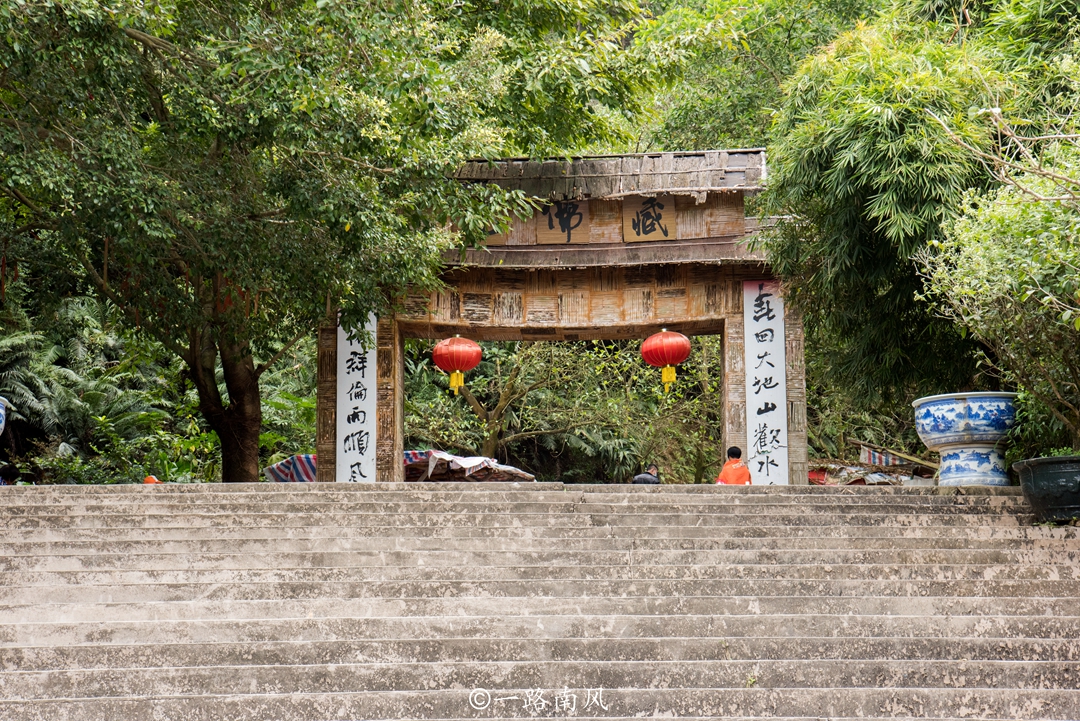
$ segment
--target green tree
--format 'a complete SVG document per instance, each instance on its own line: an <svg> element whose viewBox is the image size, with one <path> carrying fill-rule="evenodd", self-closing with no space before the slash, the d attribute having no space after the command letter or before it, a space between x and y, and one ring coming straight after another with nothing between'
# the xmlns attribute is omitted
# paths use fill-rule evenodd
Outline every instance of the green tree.
<svg viewBox="0 0 1080 721"><path fill-rule="evenodd" d="M803 59L867 16L878 3L873 0L759 0L749 3L732 0L679 3L724 19L730 42L701 43L692 63L687 64L677 84L660 95L659 105L663 108L658 125L651 131L651 142L672 150L717 148L760 147L767 143L774 115L783 98L782 87Z"/></svg>
<svg viewBox="0 0 1080 721"><path fill-rule="evenodd" d="M666 480L697 482L714 477L721 459L722 395L722 369L719 337L693 337L691 358L679 369L679 380L669 393L664 393L659 371L646 365L640 355L640 342L614 341L484 343L484 361L467 375L467 387L459 398L447 393L445 376L430 364L430 343L410 343L406 364L406 438L411 447L433 447L454 452L492 456L535 473L543 479L579 482L625 482L651 461L660 463Z"/></svg>
<svg viewBox="0 0 1080 721"><path fill-rule="evenodd" d="M1073 449L1080 452L1080 245L1077 241L1080 231L1080 168L1075 152L1042 169L1068 181L1074 193L1062 195L1062 184L1044 175L1017 176L1018 187L1007 186L982 196L970 196L963 215L950 225L948 235L932 252L923 253L928 290L945 315L973 334L988 350L986 359L1009 383L1017 385L1056 420ZM1052 436L1041 438L1034 451L1045 451L1055 444Z"/></svg>
<svg viewBox="0 0 1080 721"><path fill-rule="evenodd" d="M913 255L942 235L941 224L955 215L967 188L986 185L989 177L975 157L954 142L954 135L973 147L989 148L993 135L974 113L983 106L1007 107L1017 88L1002 71L1001 55L994 45L957 36L958 26L949 22L927 22L900 11L842 35L822 53L806 61L789 81L770 150L770 175L766 211L782 218L765 243L771 265L786 281L792 300L804 310L810 338L826 338L836 349L830 363L833 378L855 396L869 401L923 389L963 388L970 384L975 369L972 344L916 297L921 285ZM952 137L934 118L946 118Z"/></svg>
<svg viewBox="0 0 1080 721"><path fill-rule="evenodd" d="M355 327L371 312L388 312L407 287L433 285L441 251L463 241L472 242L527 203L490 185L460 185L448 176L467 157L550 152L599 141L619 131L612 118L635 111L635 98L673 57L632 39L644 18L634 0L549 0L543 3L422 0L368 5L329 0L271 3L243 1L150 4L31 0L0 5L0 232L7 257L38 268L38 277L80 277L183 362L198 394L200 412L220 438L224 481L258 481L261 404L259 378L320 320L340 308L345 325Z"/></svg>

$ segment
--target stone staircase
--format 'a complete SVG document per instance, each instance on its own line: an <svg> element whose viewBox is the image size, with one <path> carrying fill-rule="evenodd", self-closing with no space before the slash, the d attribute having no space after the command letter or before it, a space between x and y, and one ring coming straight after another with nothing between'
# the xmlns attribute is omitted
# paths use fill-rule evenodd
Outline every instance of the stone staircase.
<svg viewBox="0 0 1080 721"><path fill-rule="evenodd" d="M16 721L317 721L539 717L688 717L1080 719L1080 528L1036 526L1016 488L974 494L942 489L644 486L570 486L539 484L442 484L63 487L0 488L0 719Z"/></svg>

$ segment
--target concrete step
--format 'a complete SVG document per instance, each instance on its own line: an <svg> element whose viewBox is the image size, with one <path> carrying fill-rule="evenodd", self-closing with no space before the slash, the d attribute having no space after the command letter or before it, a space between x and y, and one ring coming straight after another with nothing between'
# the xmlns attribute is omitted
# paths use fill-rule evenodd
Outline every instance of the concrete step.
<svg viewBox="0 0 1080 721"><path fill-rule="evenodd" d="M95 623L141 623L163 621L198 621L328 619L352 618L451 617L450 621L486 616L510 619L528 617L533 624L543 622L535 617L607 618L612 623L619 616L740 616L821 614L835 616L840 624L850 616L961 617L999 616L1004 617L1069 617L1078 612L1074 600L1065 598L1031 597L835 596L801 596L797 597L748 595L744 596L642 596L583 598L521 597L410 597L343 599L239 600L223 604L217 601L84 603L65 604L48 602L0 606L5 634L27 634L59 632L51 623L79 624L89 618ZM86 642L82 635L62 643Z"/></svg>
<svg viewBox="0 0 1080 721"><path fill-rule="evenodd" d="M469 597L518 597L522 596L594 598L608 596L770 595L775 596L939 596L956 597L971 596L1074 597L1080 595L1080 580L880 580L872 579L786 580L771 578L767 579L635 580L599 580L587 579L464 581L380 581L229 583L155 583L0 587L0 603L13 604L33 603L45 599L58 603L105 603L128 600L150 601L184 601L196 599L237 600L306 598L364 598L416 596Z"/></svg>
<svg viewBox="0 0 1080 721"><path fill-rule="evenodd" d="M772 563L746 564L724 563L664 563L662 558L639 559L636 552L631 560L624 555L621 564L581 565L596 559L552 558L520 559L523 565L515 565L516 558L488 554L472 554L438 560L430 566L379 563L377 558L362 559L375 562L364 565L329 564L298 567L214 567L213 562L194 568L184 559L171 568L166 562L148 569L54 570L24 570L0 572L0 586L10 588L160 584L311 584L369 582L420 582L459 583L513 581L555 583L579 581L668 581L798 580L817 581L847 580L900 581L1080 581L1080 564L1037 564L1031 563L977 564L889 563L875 564L833 563Z"/></svg>
<svg viewBox="0 0 1080 721"><path fill-rule="evenodd" d="M1080 643L1077 639L957 638L883 637L879 638L766 636L758 634L751 637L707 638L467 638L412 639L408 640L364 639L247 641L240 643L154 643L151 653L144 642L99 644L0 647L0 666L5 673L17 671L114 669L219 666L249 666L344 664L354 663L393 664L408 662L443 663L583 661L672 661L686 664L714 660L743 661L784 660L870 660L909 663L917 661L926 669L936 668L938 662L1008 661L1013 662L1080 662Z"/></svg>
<svg viewBox="0 0 1080 721"><path fill-rule="evenodd" d="M457 549L365 550L310 552L265 550L269 543L244 553L230 552L168 553L143 545L125 553L93 552L0 556L0 572L20 572L127 571L301 569L313 568L356 569L380 568L400 573L425 574L434 569L513 569L546 566L563 573L573 568L616 566L625 568L662 566L680 570L687 566L705 569L769 566L786 575L788 566L813 566L799 573L831 574L800 577L843 577L844 568L891 567L902 573L906 565L932 569L934 574L948 573L950 567L964 567L962 573L976 573L981 567L989 577L1005 578L1037 568L1039 573L1055 573L1062 578L1070 578L1080 572L1080 542L1071 547L1051 550L969 549L940 549L936 548L849 550L830 549L736 550L659 549L567 550L463 550Z"/></svg>
<svg viewBox="0 0 1080 721"><path fill-rule="evenodd" d="M521 616L499 617L475 614L469 616L352 618L340 617L228 620L165 621L161 620L99 622L87 629L87 619L58 624L20 623L0 625L0 644L7 646L80 644L84 643L153 644L176 643L247 643L279 640L330 641L340 638L400 640L406 643L418 638L558 638L583 639L636 638L712 638L718 640L763 636L861 638L922 638L1067 639L1076 644L1080 634L1080 616L949 616L930 620L927 616L847 616L840 621L832 614L790 612L786 614L703 616L684 615L614 616Z"/></svg>
<svg viewBox="0 0 1080 721"><path fill-rule="evenodd" d="M113 557L136 557L184 555L194 557L210 556L262 558L272 551L293 554L350 554L354 552L435 551L490 551L536 553L551 549L551 539L492 537L351 537L331 536L288 539L287 553L281 549L282 539L272 534L248 538L214 539L165 538L90 540L0 542L0 568L38 567L35 562L64 568L76 558L89 567L106 567ZM928 554L926 558L945 559L952 556L930 554L956 554L962 558L1011 558L1010 562L1072 559L1080 547L1080 539L1063 537L1028 538L904 537L828 537L770 538L754 537L732 538L628 538L597 535L593 537L558 538L558 549L577 552L681 551L707 551L739 558L765 557L757 554L800 553L819 556L826 561L839 562L841 558L871 558L873 554Z"/></svg>
<svg viewBox="0 0 1080 721"><path fill-rule="evenodd" d="M297 539L335 538L512 539L558 542L564 539L593 539L614 538L630 541L638 539L707 539L711 541L730 539L850 539L854 546L863 538L881 539L900 538L922 539L1009 540L1056 539L1073 541L1080 537L1080 527L1026 526L1019 525L966 527L959 533L954 526L926 525L898 527L872 526L787 526L763 522L757 526L604 526L484 527L332 525L320 526L241 527L213 526L188 528L181 525L165 528L56 528L18 529L17 536L24 543L62 542L72 540L216 540L223 542L235 539L276 538L281 545Z"/></svg>
<svg viewBox="0 0 1080 721"><path fill-rule="evenodd" d="M728 717L733 716L835 717L848 715L888 717L981 717L1067 719L1075 717L1078 696L1076 691L1051 689L995 689L978 687L958 689L929 688L846 689L748 688L603 689L602 700L607 710L591 708L597 717L662 716ZM0 718L17 718L26 721L77 721L152 718L156 721L251 721L309 719L334 720L416 718L419 709L424 717L464 718L478 715L469 705L470 689L419 691L368 691L349 694L254 694L215 696L202 694L165 697L13 701L0 701ZM521 700L536 689L492 688L489 712L510 718L528 718L537 714L532 708L526 708ZM562 683L583 700L587 691L570 678ZM551 715L555 689L541 689L548 705L544 710ZM514 701L494 701L514 695Z"/></svg>
<svg viewBox="0 0 1080 721"><path fill-rule="evenodd" d="M176 667L46 671L6 671L0 675L0 698L30 698L49 699L139 696L173 696L196 693L220 695L246 694L396 692L483 687L508 688L560 688L571 679L579 686L610 689L621 688L656 689L685 688L737 689L747 688L856 689L887 687L1014 689L1080 689L1080 662L1028 661L940 661L929 669L924 661L870 660L784 660L700 660L690 664L680 661L561 661L430 663L341 663L310 665L295 664Z"/></svg>
<svg viewBox="0 0 1080 721"><path fill-rule="evenodd" d="M1027 508L1022 496L961 496L955 499L942 496L883 496L711 495L649 495L626 497L598 494L564 492L557 494L508 494L495 499L482 494L436 496L432 498L398 493L369 496L322 494L240 496L233 494L204 498L200 496L166 496L162 498L84 499L59 496L52 498L28 498L4 504L0 511L0 516L15 516L42 513L54 513L61 508L72 514L165 512L181 509L187 513L204 509L218 509L223 513L320 513L334 510L352 513L544 513L590 509L597 513L613 513L633 508L636 513L670 512L674 508L703 513L732 513L757 509L774 513L804 509L811 514L850 509L854 511L925 511L929 513L984 513L1022 511Z"/></svg>
<svg viewBox="0 0 1080 721"><path fill-rule="evenodd" d="M563 513L489 514L485 513L427 514L342 513L337 511L313 514L267 513L263 514L205 513L52 515L18 516L5 519L3 524L11 530L39 528L59 529L74 528L215 528L219 527L278 528L306 528L324 526L372 526L375 521L388 528L431 527L483 528L608 527L747 527L758 528L763 520L763 514L639 513ZM1029 524L1034 516L1022 514L990 514L986 516L968 514L878 513L836 513L816 514L793 512L769 515L768 520L775 525L823 527L881 526L898 528L932 526L971 528L986 527L1016 527Z"/></svg>

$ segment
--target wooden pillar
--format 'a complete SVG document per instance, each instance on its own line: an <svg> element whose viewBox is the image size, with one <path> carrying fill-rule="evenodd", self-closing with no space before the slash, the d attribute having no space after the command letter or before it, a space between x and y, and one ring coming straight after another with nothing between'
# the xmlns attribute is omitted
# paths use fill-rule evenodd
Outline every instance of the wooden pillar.
<svg viewBox="0 0 1080 721"><path fill-rule="evenodd" d="M746 421L746 383L744 359L744 323L742 315L742 295L740 284L739 291L735 296L739 299L738 306L724 321L723 340L724 369L723 390L724 415L723 442L724 449L731 446L739 446L746 458L748 453Z"/></svg>
<svg viewBox="0 0 1080 721"><path fill-rule="evenodd" d="M788 404L788 419L789 473L790 483L794 485L808 485L808 448L805 353L804 331L801 315L788 305L785 310L785 319L786 389Z"/></svg>
<svg viewBox="0 0 1080 721"><path fill-rule="evenodd" d="M317 384L316 395L317 409L316 426L317 482L334 482L336 478L336 445L337 363L337 325L324 325L317 330Z"/></svg>
<svg viewBox="0 0 1080 721"><path fill-rule="evenodd" d="M404 482L403 454L404 450L403 426L404 414L404 339L396 322L392 319L379 319L377 334L377 435L376 458L377 481Z"/></svg>

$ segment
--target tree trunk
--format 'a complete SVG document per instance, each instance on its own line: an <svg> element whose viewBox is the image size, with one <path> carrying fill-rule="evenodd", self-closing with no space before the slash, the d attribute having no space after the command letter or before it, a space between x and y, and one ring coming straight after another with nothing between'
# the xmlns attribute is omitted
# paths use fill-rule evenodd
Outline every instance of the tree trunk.
<svg viewBox="0 0 1080 721"><path fill-rule="evenodd" d="M259 439L261 428L261 401L258 377L247 342L232 345L224 342L214 343L206 332L198 345L198 352L191 370L198 394L200 410L210 426L217 434L221 443L222 463L222 481L227 482L260 482ZM224 378L229 398L227 407L220 394L216 380L216 364L219 347Z"/></svg>
<svg viewBox="0 0 1080 721"><path fill-rule="evenodd" d="M481 455L490 458L496 458L496 453L498 448L500 432L502 423L501 417L497 419L489 419L487 426L487 433L483 441Z"/></svg>

